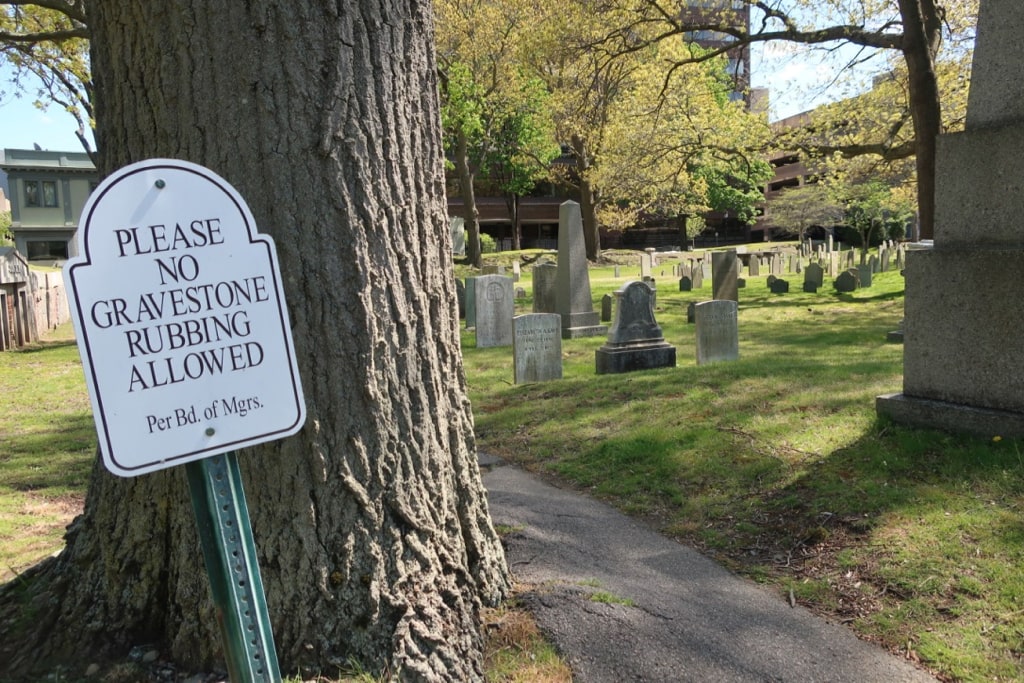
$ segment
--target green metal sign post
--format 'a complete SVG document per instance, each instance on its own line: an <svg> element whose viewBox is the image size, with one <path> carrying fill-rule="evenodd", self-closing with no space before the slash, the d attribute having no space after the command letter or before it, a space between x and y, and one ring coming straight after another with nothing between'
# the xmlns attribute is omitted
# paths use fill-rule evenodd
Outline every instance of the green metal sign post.
<svg viewBox="0 0 1024 683"><path fill-rule="evenodd" d="M227 665L232 683L280 682L281 678L256 554L256 550L236 456L229 452L185 464L199 534L219 623L221 627Z"/></svg>
<svg viewBox="0 0 1024 683"><path fill-rule="evenodd" d="M254 218L239 193L213 171L184 160L150 159L123 167L103 180L85 203L77 235L78 255L66 261L64 276L104 466L118 476L133 477L184 464L231 680L235 683L279 683L280 672L235 450L295 435L305 422L305 407L274 241L258 231Z"/></svg>

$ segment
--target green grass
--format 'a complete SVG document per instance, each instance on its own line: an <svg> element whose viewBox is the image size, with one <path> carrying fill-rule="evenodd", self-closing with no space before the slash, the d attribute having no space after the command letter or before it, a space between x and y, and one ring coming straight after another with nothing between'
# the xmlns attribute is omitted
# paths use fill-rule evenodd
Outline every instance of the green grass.
<svg viewBox="0 0 1024 683"><path fill-rule="evenodd" d="M751 278L740 292L740 361L696 367L693 326L685 322L686 303L711 299L710 282L700 291L679 292L669 263L656 266L657 318L667 341L677 347L677 368L613 375L595 375L594 351L605 339L563 340L563 381L516 386L512 382L511 349L476 349L472 332L463 332L463 349L480 449L561 478L641 518L790 598L851 625L858 632L954 680L1024 680L1024 540L1024 443L1015 440L956 436L888 424L874 414L875 396L902 388L902 346L885 342L902 317L904 280L896 271L875 275L873 287L839 295L827 284L816 294L799 292L802 275L790 274L791 294L769 294L764 276ZM633 253L616 281L611 266L593 268L590 275L594 301L638 275L639 258ZM532 299L517 301L517 312L530 312ZM519 286L530 290L528 267Z"/></svg>
<svg viewBox="0 0 1024 683"><path fill-rule="evenodd" d="M6 398L0 431L0 581L8 580L36 562L42 556L59 550L63 545L64 527L80 510L96 446L96 437L79 356L70 325L65 325L49 335L45 342L0 354L0 394Z"/></svg>
<svg viewBox="0 0 1024 683"><path fill-rule="evenodd" d="M658 289L657 317L667 340L677 347L677 368L597 377L593 357L604 338L563 341L564 380L514 386L510 348L475 349L472 332L463 332L462 344L480 448L572 483L636 515L788 598L826 614L895 651L917 658L949 680L1024 680L1024 463L1024 443L1012 439L974 438L905 428L878 420L873 409L875 396L901 389L902 347L884 342L902 317L903 280L896 272L877 275L873 288L839 296L827 286L816 295L799 292L800 275L788 275L793 293L770 295L763 277L750 279L740 298L740 361L696 367L693 327L685 322L686 303L710 299L710 282L697 292L678 292L669 264L655 267ZM95 451L95 435L77 351L67 327L45 343L0 355L0 388L7 400L0 424L0 580L5 581L62 545L63 527L80 508ZM558 671L557 659L519 610L510 608L491 615L501 636L490 649L490 680L544 680L529 667L542 660ZM639 258L634 253L609 255L624 264L617 280L610 265L592 269L593 300L637 277ZM516 302L520 313L531 310L530 298ZM520 284L530 291L528 266Z"/></svg>

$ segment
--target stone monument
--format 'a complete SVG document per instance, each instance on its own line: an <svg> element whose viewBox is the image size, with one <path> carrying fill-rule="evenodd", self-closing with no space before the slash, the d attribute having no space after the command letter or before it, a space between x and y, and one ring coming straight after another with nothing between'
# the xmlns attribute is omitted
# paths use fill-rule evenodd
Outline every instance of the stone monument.
<svg viewBox="0 0 1024 683"><path fill-rule="evenodd" d="M584 240L582 218L579 203L568 200L559 206L558 260L555 297L556 305L555 312L561 315L562 339L604 335L608 327L600 324L599 314L594 310Z"/></svg>
<svg viewBox="0 0 1024 683"><path fill-rule="evenodd" d="M518 384L553 380L562 378L561 332L560 317L555 313L535 313L516 316L513 321L514 383Z"/></svg>
<svg viewBox="0 0 1024 683"><path fill-rule="evenodd" d="M513 342L512 329L512 320L514 313L513 284L512 278L495 274L488 274L475 278L476 324L476 347L512 346Z"/></svg>
<svg viewBox="0 0 1024 683"><path fill-rule="evenodd" d="M676 348L665 341L662 331L654 316L654 291L644 282L633 281L626 284L614 293L617 300L614 309L614 321L608 333L607 342L596 351L596 374L614 374L655 368L674 367L676 362Z"/></svg>
<svg viewBox="0 0 1024 683"><path fill-rule="evenodd" d="M557 266L549 262L544 262L537 265L532 269L533 289L533 313L552 313L556 312L555 289L557 274Z"/></svg>
<svg viewBox="0 0 1024 683"><path fill-rule="evenodd" d="M1024 23L1024 4L1017 0L981 0L965 131L938 137L934 242L931 247L907 252L905 270L904 366L903 393L880 396L876 402L877 412L901 423L991 436L1024 437L1024 337L1019 331L1024 315L1024 298L1015 294L1024 276L1024 170L1024 45L1019 32Z"/></svg>
<svg viewBox="0 0 1024 683"><path fill-rule="evenodd" d="M737 270L739 263L736 250L712 252L712 295L714 300L727 300L738 301L738 274Z"/></svg>
<svg viewBox="0 0 1024 683"><path fill-rule="evenodd" d="M713 300L696 304L695 309L696 341L696 360L698 365L722 361L738 360L739 356L738 333L738 304L730 300Z"/></svg>

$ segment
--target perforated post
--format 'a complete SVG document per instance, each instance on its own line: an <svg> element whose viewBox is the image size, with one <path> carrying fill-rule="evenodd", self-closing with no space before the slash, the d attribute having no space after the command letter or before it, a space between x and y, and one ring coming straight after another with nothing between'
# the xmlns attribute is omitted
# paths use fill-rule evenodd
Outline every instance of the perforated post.
<svg viewBox="0 0 1024 683"><path fill-rule="evenodd" d="M233 452L186 463L186 468L194 511L214 602L218 614L230 678L235 683L263 682L277 683L281 680L250 522L236 456Z"/></svg>

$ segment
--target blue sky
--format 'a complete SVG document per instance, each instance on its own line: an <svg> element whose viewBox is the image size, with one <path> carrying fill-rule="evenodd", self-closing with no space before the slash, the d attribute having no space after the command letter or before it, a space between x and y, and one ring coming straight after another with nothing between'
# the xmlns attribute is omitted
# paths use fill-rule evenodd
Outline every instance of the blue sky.
<svg viewBox="0 0 1024 683"><path fill-rule="evenodd" d="M756 46L752 54L752 85L770 88L771 119L774 120L802 112L824 102L847 96L853 92L831 84L837 70L834 59L824 63L816 54L810 54L791 43L778 42L767 45ZM16 97L11 94L7 68L0 68L0 90L4 93L0 98L0 148L32 149L35 143L44 149L64 151L82 151L82 147L75 133L77 126L76 120L57 106L50 106L44 111L35 107L28 96ZM882 60L876 58L868 70L878 71L883 67ZM863 78L854 85L855 89L865 87Z"/></svg>

